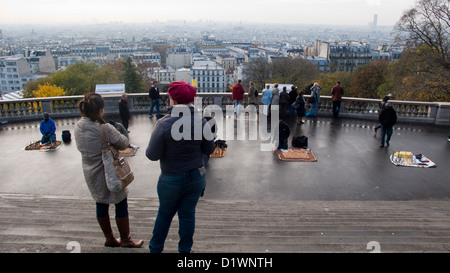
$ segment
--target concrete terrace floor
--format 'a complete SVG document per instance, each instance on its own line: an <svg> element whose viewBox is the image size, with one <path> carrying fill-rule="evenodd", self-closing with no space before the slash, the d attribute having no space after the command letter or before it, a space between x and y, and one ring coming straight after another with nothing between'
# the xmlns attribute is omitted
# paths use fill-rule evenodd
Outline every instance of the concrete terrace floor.
<svg viewBox="0 0 450 273"><path fill-rule="evenodd" d="M373 128L376 124L372 121L320 117L307 119L304 125L298 126L290 120L291 135L305 135L309 137L309 145L317 158L318 162L281 162L273 153L260 151L260 140L227 140L228 148L225 158L211 158L208 169L206 193L197 206L194 250L199 253L249 253L318 252L322 253L351 252L367 253L372 250L368 242L377 242L383 252L450 252L450 182L448 128L422 125L397 124L390 148L379 149L379 135L375 138ZM151 162L144 155L156 119L144 114L132 116L129 127L131 143L141 146L135 157L129 158L136 180L130 185L128 199L132 238L144 240L144 247L137 249L114 249L103 247L104 239L95 219L95 205L85 184L81 166L81 157L74 140L53 152L25 151L24 147L31 141L40 139L39 121L1 125L0 129L1 147L3 152L0 167L0 252L23 253L67 253L72 249L68 244L76 242L83 253L148 253L148 245L158 208L156 185L160 173L159 162ZM405 150L424 154L436 163L438 167L429 169L397 167L390 162L389 157L393 150ZM175 216L163 252L170 253L177 252L178 233L178 220ZM58 139L63 129L73 131L78 118L56 120ZM227 125L235 126L238 122L249 123L246 119L237 121L229 118L219 127L225 129ZM118 231L113 222L112 227L117 237ZM110 218L115 214L110 206Z"/></svg>
<svg viewBox="0 0 450 273"><path fill-rule="evenodd" d="M375 138L373 128L378 124L374 121L351 119L334 119L326 117L305 118L305 124L299 126L292 120L287 119L291 130L290 144L293 135L306 135L309 139L309 146L317 158L318 162L282 162L271 152L260 151L261 140L227 140L228 147L225 158L210 158L207 177L207 186L204 199L223 200L304 200L351 201L450 200L449 166L450 144L447 140L449 128L414 124L396 124L390 147L380 149L380 131ZM81 157L73 137L74 127L79 118L56 119L57 129L57 139L61 139L61 130L70 130L72 134L72 142L61 146L58 150L50 152L25 151L24 147L31 141L40 139L39 121L1 125L0 130L2 157L0 168L2 176L0 184L0 193L7 193L72 196L82 198L90 197L81 169ZM129 191L129 198L157 198L156 187L160 172L159 163L146 159L145 152L152 130L156 123L156 118L149 118L147 114L133 115L130 121L130 142L140 146L136 156L128 158L136 177ZM437 164L436 168L395 167L388 158L391 153L398 150L410 151L415 154L422 153ZM233 122L233 118L224 118L224 123ZM219 124L219 128L226 128L225 124Z"/></svg>

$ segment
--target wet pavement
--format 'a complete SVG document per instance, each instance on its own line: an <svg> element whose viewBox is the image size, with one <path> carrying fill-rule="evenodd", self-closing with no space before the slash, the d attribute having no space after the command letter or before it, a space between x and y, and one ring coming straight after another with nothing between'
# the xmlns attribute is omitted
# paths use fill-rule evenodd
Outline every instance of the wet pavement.
<svg viewBox="0 0 450 273"><path fill-rule="evenodd" d="M282 162L271 152L261 151L261 140L249 140L246 134L243 140L237 140L237 136L227 141L228 147L225 158L210 158L204 199L244 200L450 200L450 170L449 166L450 144L447 140L449 128L433 126L401 123L396 125L390 147L380 148L380 131L375 137L373 128L378 124L373 121L350 119L334 119L325 117L305 118L305 124L299 126L293 121L287 120L291 130L290 145L292 136L305 135L309 138L309 146L317 158L318 162ZM57 127L57 139L61 139L61 130L70 130L72 134L72 142L61 146L58 150L49 152L33 151L25 151L24 147L31 141L40 140L39 121L0 125L0 132L2 156L0 167L1 178L0 193L17 193L47 195L69 195L81 197L90 197L89 192L85 184L81 166L81 157L77 149L73 135L75 124L79 118L55 120ZM145 114L133 116L130 122L130 142L140 146L136 156L128 158L135 175L135 180L130 187L129 197L138 198L156 197L156 184L160 173L159 162L152 162L145 157L145 150L157 118L150 118ZM400 150L423 154L436 163L438 167L430 169L394 166L389 159L391 152ZM224 118L224 123L236 127L238 122L230 118ZM248 121L242 121L248 125Z"/></svg>

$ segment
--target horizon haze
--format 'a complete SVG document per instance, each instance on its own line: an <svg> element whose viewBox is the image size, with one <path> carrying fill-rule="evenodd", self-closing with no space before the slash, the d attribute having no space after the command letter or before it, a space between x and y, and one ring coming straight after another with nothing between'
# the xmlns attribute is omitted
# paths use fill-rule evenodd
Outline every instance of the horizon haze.
<svg viewBox="0 0 450 273"><path fill-rule="evenodd" d="M162 22L175 20L191 22L206 21L280 24L341 25L365 26L373 22L374 14L378 15L377 26L393 26L400 18L404 11L414 6L416 0L397 0L393 1L381 0L281 0L276 2L267 0L229 0L225 1L211 0L193 0L189 1L179 0L160 1L148 0L131 0L125 1L111 0L17 0L16 1L0 2L0 24L13 25L33 24L62 25L84 24L82 25L103 24L112 22L133 23L141 23Z"/></svg>

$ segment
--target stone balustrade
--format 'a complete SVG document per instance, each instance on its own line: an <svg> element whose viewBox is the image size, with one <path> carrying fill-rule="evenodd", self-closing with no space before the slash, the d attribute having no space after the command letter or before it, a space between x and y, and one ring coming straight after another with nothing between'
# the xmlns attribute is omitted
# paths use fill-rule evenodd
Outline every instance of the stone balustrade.
<svg viewBox="0 0 450 273"><path fill-rule="evenodd" d="M0 101L0 122L17 122L43 118L42 112L47 112L51 114L52 118L58 118L75 117L80 116L77 106L78 101L84 96L64 96L60 97L37 98L14 100L9 101L5 100ZM439 125L450 125L450 103L401 101L390 100L397 112L399 121ZM380 100L344 97L341 106L340 117L347 118L353 118L374 120L378 119ZM148 113L150 105L150 100L147 93L141 93L137 94L128 94L129 107L131 113ZM202 105L205 106L215 104L223 107L234 104L231 98L231 93L198 93L198 97L202 97ZM118 115L118 103L120 99L120 95L105 95L105 114ZM321 96L321 101L318 107L318 115L323 116L332 116L332 101L330 96ZM167 94L161 94L161 101L160 105L162 113L166 111L168 106L168 98ZM257 99L260 103L261 94ZM305 100L310 96L305 95Z"/></svg>

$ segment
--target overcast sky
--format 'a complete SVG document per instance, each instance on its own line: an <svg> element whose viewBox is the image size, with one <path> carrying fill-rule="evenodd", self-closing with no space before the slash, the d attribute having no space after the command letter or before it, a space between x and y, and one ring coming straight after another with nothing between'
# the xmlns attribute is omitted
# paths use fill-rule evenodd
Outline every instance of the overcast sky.
<svg viewBox="0 0 450 273"><path fill-rule="evenodd" d="M366 25L373 20L374 14L378 14L378 25L394 25L400 17L403 11L413 6L416 0L156 0L18 0L0 0L0 24L25 24L40 23L51 24L66 24L79 23L83 24L106 23L113 21L120 21L128 23L176 20L196 21L201 20L210 20L226 22L245 22L288 23L346 25Z"/></svg>

